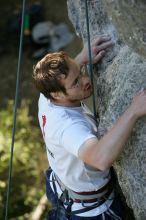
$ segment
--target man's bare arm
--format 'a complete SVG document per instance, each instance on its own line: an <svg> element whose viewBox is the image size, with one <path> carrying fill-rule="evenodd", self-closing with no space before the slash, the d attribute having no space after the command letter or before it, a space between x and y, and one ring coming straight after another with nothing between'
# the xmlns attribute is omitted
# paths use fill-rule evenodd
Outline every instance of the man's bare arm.
<svg viewBox="0 0 146 220"><path fill-rule="evenodd" d="M135 97L132 103L125 113L121 116L117 122L113 127L104 137L99 140L95 139L97 138L92 138L88 140L80 147L79 152L79 157L86 163L100 170L104 170L110 167L120 154L128 138L137 119L145 115L146 115L146 90L139 94Z"/></svg>

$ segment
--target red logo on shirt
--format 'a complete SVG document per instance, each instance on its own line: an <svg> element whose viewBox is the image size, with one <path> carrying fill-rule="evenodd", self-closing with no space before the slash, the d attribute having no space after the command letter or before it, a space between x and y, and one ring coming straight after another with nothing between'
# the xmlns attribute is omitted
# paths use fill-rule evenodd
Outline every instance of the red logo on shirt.
<svg viewBox="0 0 146 220"><path fill-rule="evenodd" d="M44 129L46 122L46 116L44 115L42 115L42 119L43 123L42 122L43 131L43 135L45 138L45 133Z"/></svg>

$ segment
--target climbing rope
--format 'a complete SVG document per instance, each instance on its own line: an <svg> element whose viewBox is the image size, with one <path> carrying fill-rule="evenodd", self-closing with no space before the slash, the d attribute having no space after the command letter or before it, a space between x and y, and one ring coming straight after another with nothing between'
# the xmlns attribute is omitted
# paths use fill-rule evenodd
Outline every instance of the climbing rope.
<svg viewBox="0 0 146 220"><path fill-rule="evenodd" d="M88 48L89 64L89 70L91 81L92 86L93 90L92 101L93 107L93 111L95 120L97 120L96 104L94 103L96 103L95 98L94 83L93 72L92 57L91 49L90 36L89 22L88 9L88 3L87 1L89 0L85 0L85 4L86 18L87 33L88 43Z"/></svg>
<svg viewBox="0 0 146 220"><path fill-rule="evenodd" d="M16 119L18 104L19 89L20 75L20 70L22 57L22 53L23 37L24 22L25 8L25 0L23 0L22 13L21 28L20 39L19 50L18 63L17 67L16 82L15 99L14 107L13 118L12 138L11 145L11 151L9 163L8 181L7 194L6 199L6 203L5 220L7 220L8 218L9 201L10 195L11 182L12 174L12 165L13 159L14 145L15 137L16 123Z"/></svg>

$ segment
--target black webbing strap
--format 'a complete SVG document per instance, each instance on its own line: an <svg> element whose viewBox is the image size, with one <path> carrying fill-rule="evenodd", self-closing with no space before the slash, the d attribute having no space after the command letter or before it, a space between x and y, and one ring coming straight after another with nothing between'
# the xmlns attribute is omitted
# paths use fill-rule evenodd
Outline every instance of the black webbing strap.
<svg viewBox="0 0 146 220"><path fill-rule="evenodd" d="M87 207L82 208L84 209L80 209L75 211L71 211L71 208L69 213L68 211L67 213L67 209L66 211L66 214L70 216L70 215L74 215L84 213L89 211L93 209L98 207L103 204L106 200L102 199L104 200L100 200L102 201L95 203L94 205ZM72 203L71 206L73 203L72 201Z"/></svg>

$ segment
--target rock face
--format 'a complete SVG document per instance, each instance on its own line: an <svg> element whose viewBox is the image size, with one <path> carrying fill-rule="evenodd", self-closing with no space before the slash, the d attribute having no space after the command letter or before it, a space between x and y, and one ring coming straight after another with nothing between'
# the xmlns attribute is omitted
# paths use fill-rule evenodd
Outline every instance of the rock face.
<svg viewBox="0 0 146 220"><path fill-rule="evenodd" d="M110 35L115 43L114 48L109 49L103 61L94 68L95 73L98 77L97 84L97 93L100 119L99 128L100 136L102 136L115 122L122 113L127 108L133 97L142 87L146 87L146 44L145 39L146 27L145 23L146 19L146 2L141 0L138 1L134 0L122 0L124 1L116 0L90 0L88 3L90 30L90 34L91 38L97 35ZM145 158L146 152L146 118L144 117L137 122L120 158L114 165L115 168L118 174L119 182L127 201L128 205L133 209L136 220L146 220L146 162ZM82 37L83 41L87 41L87 37L85 13L85 1L79 0L68 0L68 10L69 16L75 28L78 35Z"/></svg>
<svg viewBox="0 0 146 220"><path fill-rule="evenodd" d="M118 32L125 42L137 52L146 58L146 1L144 0L114 0L116 1L110 0L105 0L103 2L109 15L112 19L113 24L114 24Z"/></svg>

